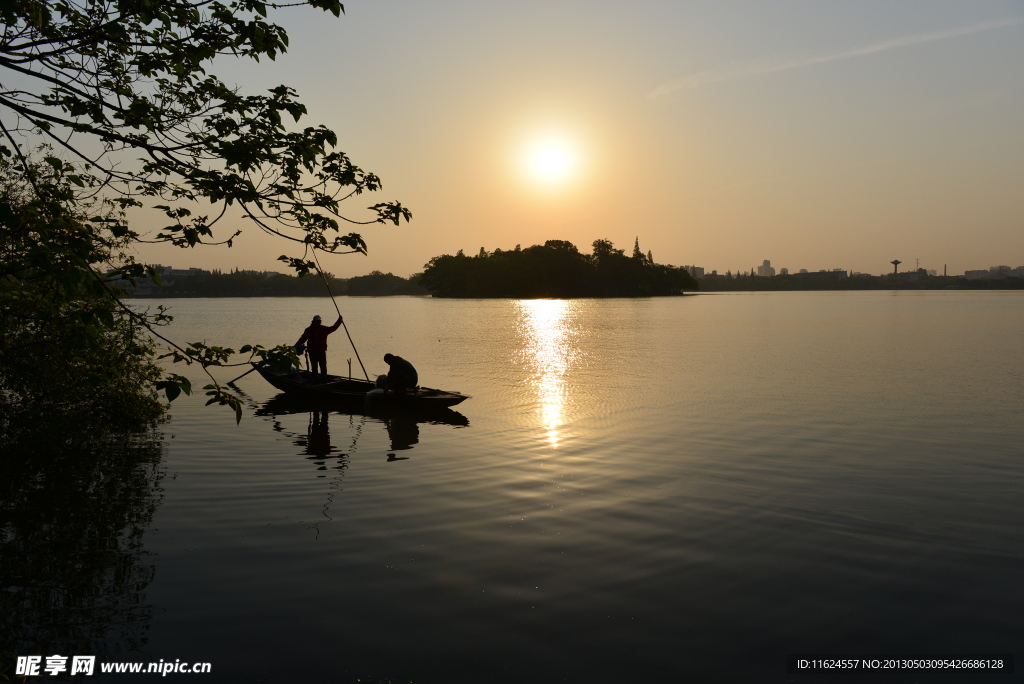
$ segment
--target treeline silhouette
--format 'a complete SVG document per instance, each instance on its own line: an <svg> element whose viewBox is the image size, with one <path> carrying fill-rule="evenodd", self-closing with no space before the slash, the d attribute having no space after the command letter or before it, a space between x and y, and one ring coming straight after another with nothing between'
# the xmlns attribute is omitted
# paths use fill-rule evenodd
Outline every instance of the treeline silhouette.
<svg viewBox="0 0 1024 684"><path fill-rule="evenodd" d="M194 275L165 278L166 282L160 286L147 282L136 288L126 287L129 296L142 297L225 297L324 296L326 288L323 279L314 275L300 277L279 273L244 271L223 272L216 271L202 272ZM406 278L374 270L367 275L344 279L338 278L331 274L325 274L332 294L338 296L344 295L361 296L423 295L428 293L419 283L419 273Z"/></svg>
<svg viewBox="0 0 1024 684"><path fill-rule="evenodd" d="M443 255L435 257L427 264L420 280L421 284L436 297L506 297L513 298L626 297L676 295L685 290L699 290L697 282L682 268L654 263L652 255L641 252L637 239L632 256L627 256L609 240L595 240L591 255L582 254L571 242L551 239L544 244L504 251L498 248L489 253L483 248L473 257L466 256L461 249L456 255Z"/></svg>
<svg viewBox="0 0 1024 684"><path fill-rule="evenodd" d="M368 275L350 278L344 281L345 294L352 296L380 296L403 295L424 295L429 293L420 282L421 274L414 274L408 278L404 278L388 273L384 273L375 270Z"/></svg>

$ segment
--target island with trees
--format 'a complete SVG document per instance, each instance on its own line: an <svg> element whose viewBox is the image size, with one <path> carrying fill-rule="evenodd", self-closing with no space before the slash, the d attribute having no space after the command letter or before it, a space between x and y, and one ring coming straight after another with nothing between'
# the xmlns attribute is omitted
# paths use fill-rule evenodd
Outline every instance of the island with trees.
<svg viewBox="0 0 1024 684"><path fill-rule="evenodd" d="M436 297L465 298L469 297L504 298L640 297L677 295L699 289L697 281L683 268L655 263L650 253L643 254L636 239L632 256L626 256L624 250L616 249L610 240L600 239L593 242L591 255L582 254L570 241L550 240L541 245L488 252L483 248L474 256L468 256L461 250L454 256L447 254L431 258L420 279L420 284Z"/></svg>

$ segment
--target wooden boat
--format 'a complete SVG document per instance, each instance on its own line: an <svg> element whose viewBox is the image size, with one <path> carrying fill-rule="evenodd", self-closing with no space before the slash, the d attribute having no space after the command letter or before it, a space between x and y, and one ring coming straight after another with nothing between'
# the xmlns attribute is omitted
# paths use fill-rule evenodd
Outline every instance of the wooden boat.
<svg viewBox="0 0 1024 684"><path fill-rule="evenodd" d="M253 364L256 371L273 386L290 396L320 402L370 402L377 404L413 407L422 409L451 407L470 397L459 393L423 387L403 392L391 393L371 392L376 389L375 383L351 378L327 375L327 381L321 381L319 377L308 371L296 370L289 372L282 372Z"/></svg>

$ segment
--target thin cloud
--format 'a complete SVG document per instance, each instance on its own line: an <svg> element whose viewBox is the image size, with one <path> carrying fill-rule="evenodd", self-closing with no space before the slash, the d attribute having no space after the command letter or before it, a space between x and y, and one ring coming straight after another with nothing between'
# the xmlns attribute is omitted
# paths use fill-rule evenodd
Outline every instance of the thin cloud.
<svg viewBox="0 0 1024 684"><path fill-rule="evenodd" d="M808 58L792 59L788 61L776 61L760 60L735 64L725 67L708 70L686 77L664 83L649 94L649 98L656 99L681 91L694 89L708 84L756 76L872 54L909 46L990 31L1006 27L1024 24L1024 16L990 22L932 33L904 37L842 52Z"/></svg>

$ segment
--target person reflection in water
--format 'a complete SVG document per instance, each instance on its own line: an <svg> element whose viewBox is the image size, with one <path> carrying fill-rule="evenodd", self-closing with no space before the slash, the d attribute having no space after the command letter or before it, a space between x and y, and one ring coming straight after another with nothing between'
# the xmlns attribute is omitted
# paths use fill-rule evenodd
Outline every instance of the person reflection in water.
<svg viewBox="0 0 1024 684"><path fill-rule="evenodd" d="M295 346L299 347L308 342L308 353L313 374L316 375L319 369L321 382L326 381L327 377L327 366L326 362L327 342L328 335L336 331L343 321L340 315L333 326L327 327L322 325L320 315L315 315L312 320L311 325L305 329Z"/></svg>
<svg viewBox="0 0 1024 684"><path fill-rule="evenodd" d="M328 456L333 450L329 432L328 411L315 411L310 413L310 419L307 440L305 446L305 453L309 455L324 458Z"/></svg>
<svg viewBox="0 0 1024 684"><path fill-rule="evenodd" d="M391 449L394 451L411 449L419 440L419 428L415 419L410 416L397 413L384 419L386 429L391 443Z"/></svg>

